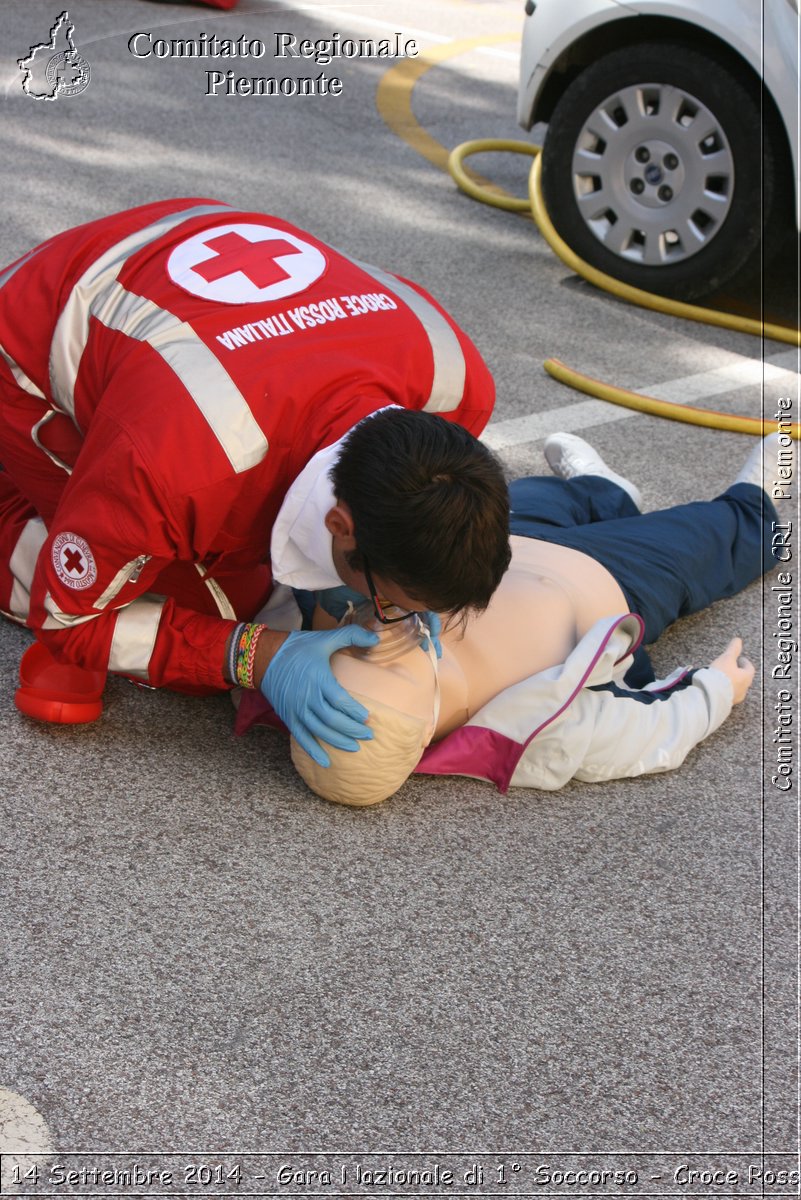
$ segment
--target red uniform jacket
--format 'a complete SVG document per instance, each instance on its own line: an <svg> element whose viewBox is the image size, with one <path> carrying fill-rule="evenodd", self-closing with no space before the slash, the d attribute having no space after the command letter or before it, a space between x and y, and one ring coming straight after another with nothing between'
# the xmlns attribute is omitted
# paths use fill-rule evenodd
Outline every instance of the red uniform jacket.
<svg viewBox="0 0 801 1200"><path fill-rule="evenodd" d="M48 530L32 579L29 623L59 657L185 691L224 688L224 647L234 619L252 616L270 592L269 551L270 530L288 488L315 452L336 440L365 415L390 403L439 413L479 435L495 400L491 376L472 343L423 289L347 257L279 218L235 210L214 200L184 199L143 206L60 234L0 274L0 408L23 396L36 417L56 416L22 432L20 446L0 445L0 459L23 494L36 496L35 476L45 470L56 476L55 500L36 504ZM47 456L41 445L68 444L72 438L75 450Z"/></svg>

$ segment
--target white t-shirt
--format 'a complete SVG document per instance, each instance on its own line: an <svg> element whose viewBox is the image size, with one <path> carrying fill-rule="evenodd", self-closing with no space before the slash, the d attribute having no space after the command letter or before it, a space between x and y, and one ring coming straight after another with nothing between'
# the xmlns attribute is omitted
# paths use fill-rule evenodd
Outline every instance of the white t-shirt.
<svg viewBox="0 0 801 1200"><path fill-rule="evenodd" d="M329 473L339 456L342 439L335 443L317 452L290 487L274 524L271 540L271 559L273 579L290 587L313 591L343 585L335 569L332 554L332 536L325 526L325 515L337 504Z"/></svg>

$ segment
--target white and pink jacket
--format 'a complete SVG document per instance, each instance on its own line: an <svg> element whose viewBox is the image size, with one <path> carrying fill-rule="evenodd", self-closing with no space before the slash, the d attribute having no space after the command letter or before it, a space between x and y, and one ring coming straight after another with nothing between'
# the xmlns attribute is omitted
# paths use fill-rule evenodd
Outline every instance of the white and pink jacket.
<svg viewBox="0 0 801 1200"><path fill-rule="evenodd" d="M427 749L416 771L420 773L465 775L491 781L504 793L512 786L556 790L572 779L596 782L676 769L695 745L714 732L729 715L733 703L732 684L717 668L679 669L643 689L631 690L621 682L642 637L643 623L637 615L629 614L597 622L562 664L539 673L501 692L464 725Z"/></svg>

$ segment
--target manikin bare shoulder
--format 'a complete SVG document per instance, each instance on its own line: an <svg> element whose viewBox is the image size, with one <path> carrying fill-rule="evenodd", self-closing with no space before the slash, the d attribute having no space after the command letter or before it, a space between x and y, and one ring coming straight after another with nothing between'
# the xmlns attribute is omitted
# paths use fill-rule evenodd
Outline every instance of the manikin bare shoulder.
<svg viewBox="0 0 801 1200"><path fill-rule="evenodd" d="M578 641L598 619L627 611L624 595L611 575L591 558L576 551L529 538L512 537L512 562L486 612L470 617L465 625L458 621L447 624L442 636L443 655L438 665L439 715L432 736L438 739L459 726L499 692L540 671L563 662ZM341 652L331 661L335 674L347 690L371 697L400 712L424 720L429 727L433 723L435 680L429 657L412 640L395 655ZM385 637L401 637L399 630L386 627Z"/></svg>

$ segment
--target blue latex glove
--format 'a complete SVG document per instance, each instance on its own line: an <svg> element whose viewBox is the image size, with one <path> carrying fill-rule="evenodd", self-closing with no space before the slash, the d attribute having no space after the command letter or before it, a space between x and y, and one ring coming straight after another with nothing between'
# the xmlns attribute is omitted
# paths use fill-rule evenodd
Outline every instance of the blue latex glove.
<svg viewBox="0 0 801 1200"><path fill-rule="evenodd" d="M347 610L349 602L356 608L365 602L369 597L346 586L341 586L327 589L316 592L316 599L324 611L338 621L343 617Z"/></svg>
<svg viewBox="0 0 801 1200"><path fill-rule="evenodd" d="M420 613L421 620L428 626L431 637L431 641L434 647L436 653L437 659L441 659L442 655L442 649L440 637L442 630L442 624L440 616L437 613L430 611ZM427 651L429 647L428 639L424 638L421 643L423 650Z"/></svg>
<svg viewBox="0 0 801 1200"><path fill-rule="evenodd" d="M365 724L368 711L347 693L336 680L330 667L330 658L337 650L353 645L365 647L373 645L379 640L377 635L358 626L348 626L331 631L319 632L292 632L272 659L261 681L260 690L300 745L319 766L329 767L330 759L316 739L320 739L339 749L355 751L359 748L357 739L372 739L373 733Z"/></svg>

